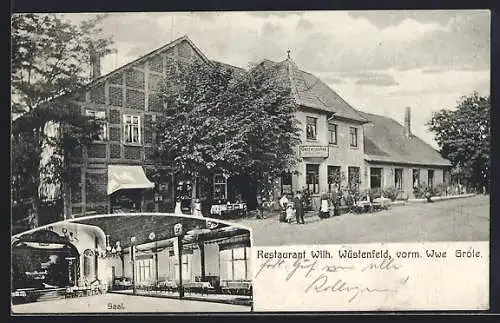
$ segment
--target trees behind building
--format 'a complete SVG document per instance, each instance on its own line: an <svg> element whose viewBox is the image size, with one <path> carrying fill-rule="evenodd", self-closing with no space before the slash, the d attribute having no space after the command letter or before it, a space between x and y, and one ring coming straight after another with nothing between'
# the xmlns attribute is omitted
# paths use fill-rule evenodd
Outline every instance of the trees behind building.
<svg viewBox="0 0 500 323"><path fill-rule="evenodd" d="M456 177L466 181L469 185L478 190L489 189L490 173L490 117L491 103L490 96L485 97L474 93L472 95L463 97L458 103L455 109L451 110L442 110L434 114L432 118L428 123L429 129L435 133L435 139L439 146L443 156L451 161L453 166L453 172Z"/></svg>
<svg viewBox="0 0 500 323"><path fill-rule="evenodd" d="M66 21L56 14L17 14L12 16L12 42L11 63L12 87L11 96L12 108L11 147L12 201L14 207L13 211L24 209L19 220L29 220L24 225L26 229L38 226L40 204L43 197L40 191L41 181L46 184L62 182L64 175L64 155L73 147L84 144L98 131L99 126L97 121L74 112L68 108L71 98L68 94L77 95L84 84L89 81L90 59L92 55L103 56L111 52L112 39L100 36L99 25L106 16L100 15L84 21L78 25ZM40 163L44 149L49 149L51 155L45 165ZM47 136L47 125L52 126L56 136ZM30 213L29 217L24 216L26 212Z"/></svg>

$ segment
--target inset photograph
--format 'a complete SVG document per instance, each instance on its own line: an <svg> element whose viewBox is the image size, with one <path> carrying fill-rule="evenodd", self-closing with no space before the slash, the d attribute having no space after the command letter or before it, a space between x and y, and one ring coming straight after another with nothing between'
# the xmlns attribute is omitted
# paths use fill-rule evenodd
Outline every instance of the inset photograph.
<svg viewBox="0 0 500 323"><path fill-rule="evenodd" d="M12 276L11 290L12 310L13 314L102 313L194 312L250 312L253 304L250 259L251 236L249 230L218 221L193 217L155 214L118 214L110 215L85 217L55 223L19 234L12 237Z"/></svg>

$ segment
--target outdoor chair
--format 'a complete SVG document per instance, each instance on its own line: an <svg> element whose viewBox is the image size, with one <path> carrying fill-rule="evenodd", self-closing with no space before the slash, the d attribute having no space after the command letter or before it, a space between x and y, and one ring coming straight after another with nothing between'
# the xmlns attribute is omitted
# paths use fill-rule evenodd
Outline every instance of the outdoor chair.
<svg viewBox="0 0 500 323"><path fill-rule="evenodd" d="M252 295L252 285L250 281L242 280L237 280L235 281L225 281L221 282L221 284L222 290L224 294L233 295L244 295L248 296Z"/></svg>
<svg viewBox="0 0 500 323"><path fill-rule="evenodd" d="M64 296L66 297L64 298L72 298L77 297L76 288L77 287L68 287L65 292Z"/></svg>

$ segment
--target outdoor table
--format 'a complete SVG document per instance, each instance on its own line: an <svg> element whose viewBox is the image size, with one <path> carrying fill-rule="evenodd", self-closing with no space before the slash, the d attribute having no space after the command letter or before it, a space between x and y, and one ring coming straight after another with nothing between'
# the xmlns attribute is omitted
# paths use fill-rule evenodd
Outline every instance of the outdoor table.
<svg viewBox="0 0 500 323"><path fill-rule="evenodd" d="M228 204L218 204L212 205L211 210L210 212L212 216L222 217L225 216L243 215L246 213L247 207L246 203L232 203Z"/></svg>
<svg viewBox="0 0 500 323"><path fill-rule="evenodd" d="M382 198L377 198L373 200L373 202L374 206L375 206L387 209L390 205L391 201L389 198L380 197Z"/></svg>
<svg viewBox="0 0 500 323"><path fill-rule="evenodd" d="M362 208L363 211L368 212L366 211L371 211L372 207L372 203L368 201L359 201L357 204L358 207Z"/></svg>
<svg viewBox="0 0 500 323"><path fill-rule="evenodd" d="M213 288L210 282L190 282L184 284L184 287L187 292L198 292L202 294L208 294L208 290L212 289Z"/></svg>

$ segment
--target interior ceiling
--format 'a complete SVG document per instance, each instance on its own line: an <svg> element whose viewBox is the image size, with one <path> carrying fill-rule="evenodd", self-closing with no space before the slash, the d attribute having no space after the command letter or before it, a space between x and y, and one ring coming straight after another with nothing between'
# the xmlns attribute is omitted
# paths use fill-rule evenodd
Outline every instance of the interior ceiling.
<svg viewBox="0 0 500 323"><path fill-rule="evenodd" d="M122 248L126 248L130 246L130 237L136 237L135 245L138 245L168 239L175 237L174 232L174 225L178 223L182 223L183 233L196 229L207 229L207 221L203 218L200 219L175 216L157 215L119 215L108 217L101 217L71 221L71 222L96 226L102 229L106 235L109 235L110 243L113 247L118 240ZM201 242L204 236L208 237L217 236L232 236L249 230L243 229L227 230L228 225L219 222L217 228L201 234L197 235L197 240ZM150 238L150 233L154 233L154 239Z"/></svg>

